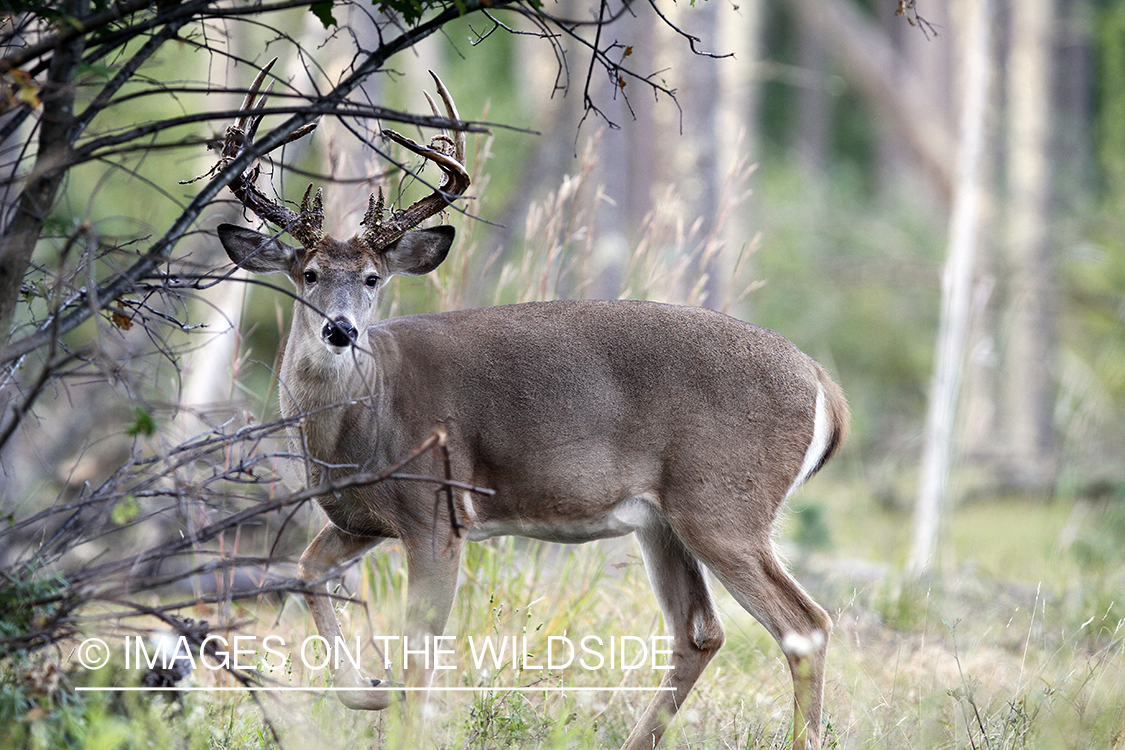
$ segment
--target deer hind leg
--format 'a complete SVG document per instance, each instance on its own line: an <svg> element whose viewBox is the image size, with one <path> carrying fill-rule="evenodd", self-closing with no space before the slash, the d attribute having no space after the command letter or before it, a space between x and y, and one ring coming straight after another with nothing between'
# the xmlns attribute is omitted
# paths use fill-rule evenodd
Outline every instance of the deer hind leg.
<svg viewBox="0 0 1125 750"><path fill-rule="evenodd" d="M763 533L760 538L739 544L710 545L705 555L699 550L702 559L738 602L766 628L782 648L788 662L794 685L795 709L793 749L800 750L820 747L820 729L827 640L832 624L827 612L817 604L789 574L778 559L768 535Z"/></svg>
<svg viewBox="0 0 1125 750"><path fill-rule="evenodd" d="M381 542L382 538L362 537L349 534L328 523L306 549L299 560L298 575L301 580L310 583L324 580L339 566ZM344 690L336 693L343 704L352 709L379 710L389 707L392 693L382 690L376 691L363 689L382 685L383 681L362 677L346 656L342 657L338 670L334 658L329 660L336 686L360 688L354 691ZM327 640L335 655L336 645L345 643L332 602L327 596L306 593L305 597L320 635Z"/></svg>
<svg viewBox="0 0 1125 750"><path fill-rule="evenodd" d="M624 745L625 750L650 750L658 743L669 721L681 706L703 670L724 643L724 632L711 595L704 568L669 527L661 523L637 531L647 571L665 618L665 622L673 637L671 669L664 672L661 687L674 689L658 691Z"/></svg>

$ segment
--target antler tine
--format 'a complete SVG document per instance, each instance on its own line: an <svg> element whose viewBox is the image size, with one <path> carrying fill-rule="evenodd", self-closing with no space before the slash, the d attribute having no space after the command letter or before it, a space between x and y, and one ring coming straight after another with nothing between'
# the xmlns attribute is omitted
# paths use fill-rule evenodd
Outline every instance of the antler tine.
<svg viewBox="0 0 1125 750"><path fill-rule="evenodd" d="M383 246L399 238L407 231L433 215L439 213L465 192L471 181L465 166L465 139L463 131L457 131L455 136L451 137L443 130L442 135L434 138L428 146L420 144L392 130L383 129L384 136L416 154L435 163L442 171L443 177L437 188L429 195L419 200L404 210L397 212L385 222L381 219L382 197L372 196L363 223L367 228L362 238L373 247ZM446 106L448 119L456 121L460 119L451 95L438 76L431 71L441 97ZM428 93L423 92L435 115L441 117L435 103ZM440 147L443 140L447 145L446 150Z"/></svg>
<svg viewBox="0 0 1125 750"><path fill-rule="evenodd" d="M255 116L254 112L262 111L274 83L272 80L255 107L255 101L257 93L269 72L279 58L275 57L268 62L259 72L246 94L239 110L245 113L236 122L235 126L240 128L245 132L249 132L250 123L255 120L260 121L261 115Z"/></svg>
<svg viewBox="0 0 1125 750"><path fill-rule="evenodd" d="M276 80L271 80L261 95L256 105L253 109L254 114L249 117L249 122L243 128L248 143L252 143L261 122L264 116L264 110Z"/></svg>
<svg viewBox="0 0 1125 750"><path fill-rule="evenodd" d="M448 119L456 121L461 119L451 94L436 73L429 71L435 83L439 95L445 105ZM464 130L454 130L452 137L447 130L443 129L442 133L446 138L450 138L454 147L454 156L459 163L465 164L466 135ZM423 91L433 113L437 118L442 116L429 92Z"/></svg>
<svg viewBox="0 0 1125 750"><path fill-rule="evenodd" d="M310 196L314 185L310 183L306 190L302 199L300 212L295 225L289 227L290 234L300 241L305 248L310 249L319 243L324 236L322 228L323 220L323 193L321 189L317 190L310 203Z"/></svg>
<svg viewBox="0 0 1125 750"><path fill-rule="evenodd" d="M222 161L228 162L236 157L252 141L262 117L260 113L272 87L273 81L258 101L258 93L269 72L277 61L276 56L262 68L247 91L239 108L239 115L232 126L228 127L222 150ZM254 106L257 99L259 106Z"/></svg>
<svg viewBox="0 0 1125 750"><path fill-rule="evenodd" d="M277 61L276 56L264 66L247 92L240 110L247 113L236 121L235 127L240 128L245 134L247 143L252 143L263 116L264 109L277 79L271 80L255 104L259 89L266 75ZM284 146L310 133L318 127L318 121L313 121L295 130L287 136L278 146Z"/></svg>
<svg viewBox="0 0 1125 750"><path fill-rule="evenodd" d="M260 171L256 162L231 184L230 189L244 206L262 219L287 231L307 249L314 247L322 239L323 208L320 190L310 204L309 198L312 186L307 190L299 213L268 197L254 184ZM240 114L233 125L227 129L218 168L223 168L232 161L246 148L252 144L264 114L264 109L275 81L271 80L263 92L261 87L278 58L275 57L263 66L247 91L240 108ZM313 131L318 123L312 122L290 133L278 146L285 145Z"/></svg>

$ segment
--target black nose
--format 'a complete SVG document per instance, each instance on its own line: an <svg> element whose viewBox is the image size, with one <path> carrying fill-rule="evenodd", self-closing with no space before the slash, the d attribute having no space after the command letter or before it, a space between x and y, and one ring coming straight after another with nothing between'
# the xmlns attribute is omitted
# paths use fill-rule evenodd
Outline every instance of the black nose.
<svg viewBox="0 0 1125 750"><path fill-rule="evenodd" d="M338 320L326 322L322 330L322 336L326 342L335 347L347 347L356 340L358 334L356 329L346 318L338 318Z"/></svg>

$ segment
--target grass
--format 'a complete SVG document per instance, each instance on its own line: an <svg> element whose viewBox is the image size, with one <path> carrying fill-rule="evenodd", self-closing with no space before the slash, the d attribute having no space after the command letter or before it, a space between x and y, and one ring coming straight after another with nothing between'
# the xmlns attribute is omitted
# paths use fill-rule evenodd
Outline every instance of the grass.
<svg viewBox="0 0 1125 750"><path fill-rule="evenodd" d="M1010 502L963 509L953 517L952 546L975 549L979 562L959 574L921 585L896 581L893 565L852 568L848 548L857 541L836 536L834 549L792 553L797 574L833 615L836 625L829 651L826 748L1121 748L1125 742L1124 625L1115 613L1117 590L1105 589L1105 576L1083 567L1065 550L1041 554L1067 530L1072 514L1063 506ZM508 657L499 668L475 669L466 645L469 638L528 636L532 663L543 664L546 635L659 635L662 624L637 551L628 538L572 548L506 539L470 545L449 633L456 633L457 665L439 683L450 687L571 686L653 687L660 678L654 670L525 669ZM17 748L90 747L254 748L280 746L417 746L415 730L402 726L398 712L349 712L325 692L262 695L192 692L170 700L161 695L65 693L70 698L36 696L0 727L0 746ZM728 643L708 668L666 738L668 748L777 748L787 746L791 721L789 677L779 650L762 628L718 586ZM426 729L426 745L438 748L559 747L616 747L622 743L649 696L639 692L485 692L436 694ZM340 607L346 634L398 633L402 604L401 556L392 543L363 560L353 584L369 604ZM279 634L293 644L314 632L301 602L290 600L280 606L268 601L232 613L245 635ZM324 685L324 671L302 667L296 655L268 675L281 686ZM97 675L114 685L135 678L123 670L83 674L64 660L76 682ZM30 664L8 671L6 689L28 693ZM222 674L198 669L192 685L230 684ZM875 513L872 529L895 523L895 513ZM216 612L198 608L194 617L214 617ZM993 531L978 547L984 526Z"/></svg>

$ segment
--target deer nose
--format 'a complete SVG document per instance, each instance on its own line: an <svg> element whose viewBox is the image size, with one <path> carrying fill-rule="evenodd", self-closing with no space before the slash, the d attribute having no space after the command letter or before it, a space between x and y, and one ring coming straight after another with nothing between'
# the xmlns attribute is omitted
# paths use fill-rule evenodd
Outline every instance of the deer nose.
<svg viewBox="0 0 1125 750"><path fill-rule="evenodd" d="M357 338L358 334L357 330L346 318L340 317L333 321L326 322L322 330L322 338L330 345L337 348L345 348L352 344Z"/></svg>

